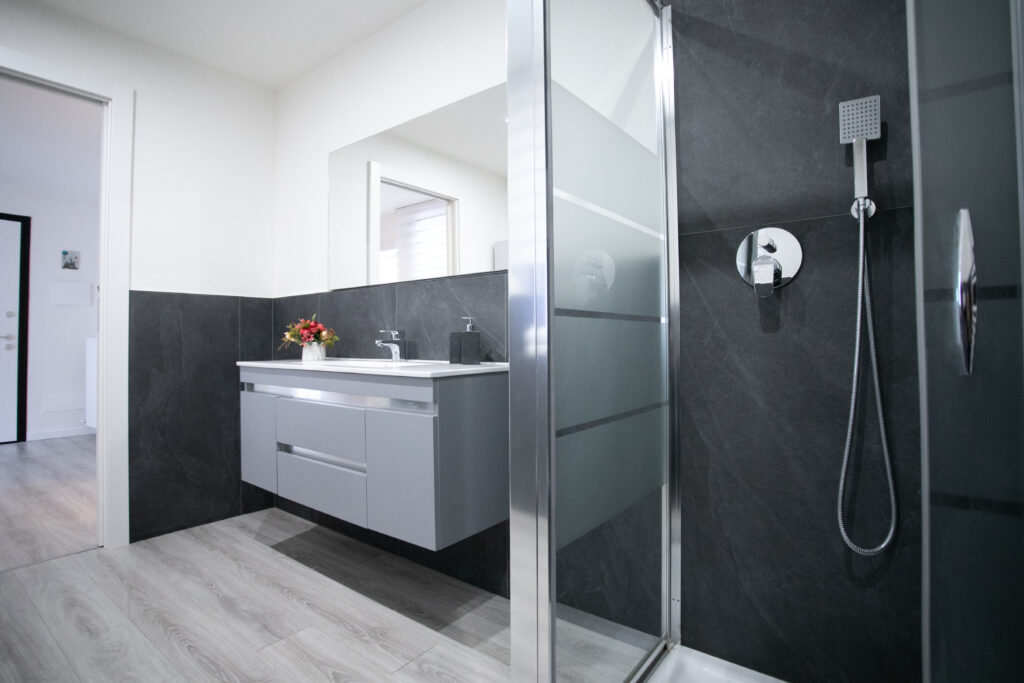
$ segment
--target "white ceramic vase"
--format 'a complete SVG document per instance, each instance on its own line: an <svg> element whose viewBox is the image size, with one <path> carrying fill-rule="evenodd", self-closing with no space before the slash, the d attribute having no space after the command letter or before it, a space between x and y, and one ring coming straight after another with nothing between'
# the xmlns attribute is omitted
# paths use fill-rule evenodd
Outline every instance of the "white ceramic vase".
<svg viewBox="0 0 1024 683"><path fill-rule="evenodd" d="M314 342L306 343L302 348L302 361L309 362L324 361L326 358L326 348L323 344Z"/></svg>

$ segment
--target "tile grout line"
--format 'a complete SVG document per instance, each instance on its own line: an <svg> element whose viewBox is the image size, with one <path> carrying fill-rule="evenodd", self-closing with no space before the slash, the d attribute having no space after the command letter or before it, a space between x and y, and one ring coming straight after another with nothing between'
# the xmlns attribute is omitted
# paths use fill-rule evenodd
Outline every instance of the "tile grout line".
<svg viewBox="0 0 1024 683"><path fill-rule="evenodd" d="M721 233L736 230L751 230L771 226L784 226L799 223L806 223L814 221L821 221L836 218L847 217L851 214L847 213L828 214L803 218L789 219L712 228L688 232L680 231L679 238L683 239L690 236L705 235L712 233ZM913 204L881 208L877 210L879 214L892 211L913 210Z"/></svg>
<svg viewBox="0 0 1024 683"><path fill-rule="evenodd" d="M409 660L397 668L389 672L389 676L396 674L431 651L438 647L439 643L435 643L425 650Z"/></svg>
<svg viewBox="0 0 1024 683"><path fill-rule="evenodd" d="M314 622L294 631L286 636L280 637L276 640L256 649L255 652L262 656L263 651L268 648L279 644L282 642L317 626Z"/></svg>

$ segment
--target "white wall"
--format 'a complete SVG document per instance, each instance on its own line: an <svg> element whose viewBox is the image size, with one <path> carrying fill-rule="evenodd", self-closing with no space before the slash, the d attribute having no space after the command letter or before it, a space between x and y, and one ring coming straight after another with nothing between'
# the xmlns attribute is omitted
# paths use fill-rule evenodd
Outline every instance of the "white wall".
<svg viewBox="0 0 1024 683"><path fill-rule="evenodd" d="M498 0L432 0L278 92L274 246L276 274L274 292L276 296L323 291L328 288L328 156L332 151L500 83L506 79L505 46L505 3Z"/></svg>
<svg viewBox="0 0 1024 683"><path fill-rule="evenodd" d="M131 283L132 289L230 295L271 296L273 292L273 249L275 97L272 91L35 4L0 0L0 45L104 80L128 83L137 92L132 214Z"/></svg>
<svg viewBox="0 0 1024 683"><path fill-rule="evenodd" d="M32 217L30 254L28 368L29 376L26 413L27 440L91 433L83 424L85 401L85 338L97 335L98 323L96 291L99 274L99 182L92 200L51 193L44 188L0 184L0 211ZM89 306L52 305L50 298L50 286L56 282L86 283L91 293ZM81 251L80 270L62 270L59 255L64 248ZM97 158L96 173L98 182L99 162Z"/></svg>
<svg viewBox="0 0 1024 683"><path fill-rule="evenodd" d="M389 133L381 133L329 154L330 196L329 200L330 254L333 267L329 275L329 289L368 285L367 262L367 191L368 161L375 161L382 165L381 175L404 184L459 199L459 273L471 273L492 270L492 244L508 237L506 178L456 159L416 145Z"/></svg>

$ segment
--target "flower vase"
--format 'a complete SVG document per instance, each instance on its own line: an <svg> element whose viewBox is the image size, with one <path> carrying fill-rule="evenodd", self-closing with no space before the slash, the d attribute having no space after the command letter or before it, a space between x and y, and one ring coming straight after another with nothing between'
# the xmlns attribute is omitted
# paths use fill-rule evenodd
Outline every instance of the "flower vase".
<svg viewBox="0 0 1024 683"><path fill-rule="evenodd" d="M324 361L326 358L326 349L323 344L315 342L309 342L302 346L302 362L311 362Z"/></svg>

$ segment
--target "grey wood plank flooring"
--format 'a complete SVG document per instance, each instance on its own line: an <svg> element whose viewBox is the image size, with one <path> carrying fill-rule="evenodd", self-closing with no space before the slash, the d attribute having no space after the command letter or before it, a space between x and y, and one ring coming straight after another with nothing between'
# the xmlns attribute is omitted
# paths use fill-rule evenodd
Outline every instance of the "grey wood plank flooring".
<svg viewBox="0 0 1024 683"><path fill-rule="evenodd" d="M96 495L95 436L73 437L0 445L0 530L0 571L66 555L95 547L96 539Z"/></svg>
<svg viewBox="0 0 1024 683"><path fill-rule="evenodd" d="M400 667L367 653L358 641L354 642L348 634L329 627L312 626L302 631L265 648L260 653L274 664L281 673L291 680L329 683L346 682L363 682L374 683L388 679L393 670Z"/></svg>
<svg viewBox="0 0 1024 683"><path fill-rule="evenodd" d="M0 573L0 681L44 680L249 681L417 681L480 682L509 680L509 601L278 510L267 510L147 540L118 550L97 549ZM559 621L559 676L572 681L612 680L623 677L641 657L638 649L576 624Z"/></svg>
<svg viewBox="0 0 1024 683"><path fill-rule="evenodd" d="M8 572L19 580L80 678L85 681L130 680L163 682L178 680L178 675L163 657L124 614L101 592L88 576L82 573L74 557L65 557Z"/></svg>
<svg viewBox="0 0 1024 683"><path fill-rule="evenodd" d="M207 525L184 531L210 550L221 554L232 562L239 578L260 591L268 591L285 599L297 608L340 629L361 643L367 652L381 658L384 665L398 668L436 644L436 639L415 627L415 623L336 582L328 580L322 575L251 539L239 534L227 526Z"/></svg>
<svg viewBox="0 0 1024 683"><path fill-rule="evenodd" d="M163 589L167 576L144 574L131 568L124 557L133 553L130 547L111 551L95 551L73 557L100 588L128 617L156 648L190 680L243 681L270 681L275 679L269 667L259 658L255 649L239 634L201 609L191 606L174 594Z"/></svg>
<svg viewBox="0 0 1024 683"><path fill-rule="evenodd" d="M26 681L33 680L56 681L75 681L77 678L63 652L41 618L32 601L12 572L0 573L0 681Z"/></svg>

